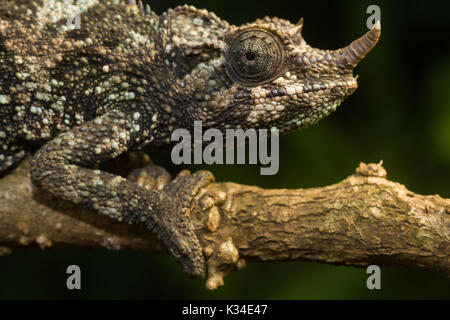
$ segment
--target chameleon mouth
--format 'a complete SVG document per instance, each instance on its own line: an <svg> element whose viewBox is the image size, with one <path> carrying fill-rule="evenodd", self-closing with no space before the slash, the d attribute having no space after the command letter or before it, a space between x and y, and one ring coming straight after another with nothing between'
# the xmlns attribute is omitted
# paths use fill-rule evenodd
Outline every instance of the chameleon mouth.
<svg viewBox="0 0 450 320"><path fill-rule="evenodd" d="M357 77L351 80L343 81L331 81L322 83L318 83L306 85L287 85L282 88L276 89L266 89L262 88L257 91L252 92L250 99L256 104L263 103L267 103L271 100L280 101L284 98L301 98L301 95L312 93L324 92L328 90L331 92L341 89L346 90L350 89L351 90L357 88Z"/></svg>
<svg viewBox="0 0 450 320"><path fill-rule="evenodd" d="M336 94L336 91L341 91L343 96L348 90L355 90L357 87L357 76L356 78L346 81L332 81L319 84L303 85L288 85L278 89L254 88L251 93L239 93L236 97L236 102L230 105L216 115L214 119L216 121L224 121L233 117L233 111L239 108L242 104L247 103L256 106L255 111L262 111L263 108L267 111L282 111L285 107L281 104L290 100L300 100L304 94L313 93L324 92L328 90L330 94ZM270 105L277 102L282 103L272 107ZM339 99L331 99L335 101Z"/></svg>
<svg viewBox="0 0 450 320"><path fill-rule="evenodd" d="M336 89L338 88L349 89L357 89L357 84L356 79L353 80L332 82L332 81L319 84L315 84L302 86L298 85L299 86L286 86L286 95L289 96L296 94L300 94L313 92L317 92Z"/></svg>
<svg viewBox="0 0 450 320"><path fill-rule="evenodd" d="M214 117L214 121L223 121L229 119L227 118L232 118L233 111L239 108L242 104L246 102L249 102L253 99L247 98L242 98L242 99L235 103L229 106L225 109L217 114L215 118Z"/></svg>

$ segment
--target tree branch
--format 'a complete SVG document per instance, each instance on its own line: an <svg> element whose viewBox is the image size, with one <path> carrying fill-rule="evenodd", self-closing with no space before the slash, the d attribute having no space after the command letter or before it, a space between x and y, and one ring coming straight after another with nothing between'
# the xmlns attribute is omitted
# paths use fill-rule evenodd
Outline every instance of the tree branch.
<svg viewBox="0 0 450 320"><path fill-rule="evenodd" d="M282 189L267 190L228 182L211 184L196 197L192 205L191 217L208 260L208 279L206 285L209 290L223 284L223 276L231 271L244 267L246 261L293 260L307 260L356 266L379 265L400 265L421 267L438 271L450 276L450 199L443 199L437 195L429 196L418 195L408 190L402 185L385 179L386 171L378 164L361 164L355 174L336 184L326 187L294 190ZM58 199L45 192L32 187L28 173L29 161L24 161L14 172L0 179L0 255L9 253L13 247L37 244L42 248L70 246L136 250L148 252L160 252L165 250L156 238L142 227L122 224Z"/></svg>

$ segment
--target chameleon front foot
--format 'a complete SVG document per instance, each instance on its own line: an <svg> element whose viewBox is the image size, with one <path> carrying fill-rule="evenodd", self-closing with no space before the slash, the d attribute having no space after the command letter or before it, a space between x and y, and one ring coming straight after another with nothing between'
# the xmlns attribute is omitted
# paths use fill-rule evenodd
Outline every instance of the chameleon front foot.
<svg viewBox="0 0 450 320"><path fill-rule="evenodd" d="M214 181L213 175L207 171L200 171L192 174L187 170L182 171L170 182L170 175L163 167L153 165L132 171L128 177L132 181L141 186L149 190L160 190L170 203L168 209L160 219L159 223L167 232L159 232L162 241L177 261L181 264L184 271L190 278L205 278L206 274L206 263L203 253L203 249L196 235L189 216L192 199L196 196L201 189Z"/></svg>
<svg viewBox="0 0 450 320"><path fill-rule="evenodd" d="M206 264L202 247L195 233L193 225L190 220L190 212L191 202L201 189L214 181L214 176L209 171L199 171L193 174L186 170L184 170L162 191L172 199L175 206L174 210L175 214L173 226L180 226L179 231L174 229L173 232L178 235L173 239L178 239L175 244L175 250L169 249L175 258L181 263L185 273L192 278L200 278L202 279L206 277Z"/></svg>

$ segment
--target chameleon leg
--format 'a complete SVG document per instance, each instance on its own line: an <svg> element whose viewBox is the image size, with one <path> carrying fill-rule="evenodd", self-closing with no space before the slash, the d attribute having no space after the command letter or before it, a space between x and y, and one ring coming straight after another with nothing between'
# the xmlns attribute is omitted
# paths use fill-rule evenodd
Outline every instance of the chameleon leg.
<svg viewBox="0 0 450 320"><path fill-rule="evenodd" d="M34 184L62 198L95 210L114 219L125 222L142 224L157 234L173 256L181 263L184 270L190 276L200 278L205 276L205 264L202 248L195 234L194 229L184 210L198 189L208 181L195 175L177 180L173 187L160 191L147 189L125 178L92 168L95 164L115 157L131 148L142 137L140 129L148 126L145 119L140 122L143 117L137 117L135 112L127 110L112 110L104 115L60 135L39 149L33 157L31 164L31 177ZM173 197L177 191L183 192L181 196Z"/></svg>

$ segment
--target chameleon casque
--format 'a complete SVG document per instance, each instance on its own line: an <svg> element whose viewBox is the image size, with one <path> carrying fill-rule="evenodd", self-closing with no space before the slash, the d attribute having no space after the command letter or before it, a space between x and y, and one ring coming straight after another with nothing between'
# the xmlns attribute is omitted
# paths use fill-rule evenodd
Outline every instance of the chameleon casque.
<svg viewBox="0 0 450 320"><path fill-rule="evenodd" d="M206 267L201 245L189 220L190 201L199 188L213 181L212 174L202 171L192 174L181 174L165 186L149 189L123 177L96 169L95 165L113 158L129 150L147 147L158 148L170 145L171 132L178 127L192 130L194 121L201 120L204 128L243 128L277 128L283 133L311 125L335 110L358 86L352 71L357 64L377 43L381 32L379 22L361 38L338 50L319 50L308 45L301 36L302 20L295 25L283 19L267 17L238 27L221 20L213 13L190 6L180 6L158 15L134 0L107 1L93 0L17 0L0 2L0 172L6 173L29 152L34 153L31 164L31 178L33 183L59 197L124 222L141 224L157 234L171 253L182 265L185 272L192 277L204 277ZM80 8L80 28L67 23L73 12L73 6ZM155 175L162 170L149 166L149 175Z"/></svg>

